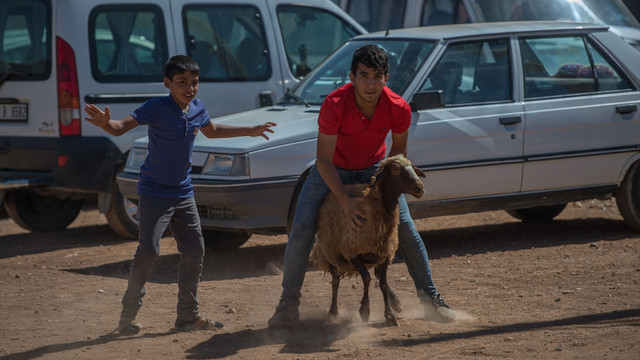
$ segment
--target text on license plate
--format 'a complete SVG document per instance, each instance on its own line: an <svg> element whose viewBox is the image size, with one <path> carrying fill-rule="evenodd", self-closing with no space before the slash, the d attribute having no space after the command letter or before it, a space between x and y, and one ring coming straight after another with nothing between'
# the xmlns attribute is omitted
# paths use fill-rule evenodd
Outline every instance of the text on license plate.
<svg viewBox="0 0 640 360"><path fill-rule="evenodd" d="M19 122L28 120L28 104L0 104L0 121L12 121Z"/></svg>

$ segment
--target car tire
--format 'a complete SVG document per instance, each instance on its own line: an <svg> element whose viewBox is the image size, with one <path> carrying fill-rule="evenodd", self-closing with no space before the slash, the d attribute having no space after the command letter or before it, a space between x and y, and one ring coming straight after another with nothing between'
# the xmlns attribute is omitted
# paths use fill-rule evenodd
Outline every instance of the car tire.
<svg viewBox="0 0 640 360"><path fill-rule="evenodd" d="M251 234L245 231L231 231L209 230L203 229L202 231L206 247L219 252L232 251L237 249L247 242L251 236Z"/></svg>
<svg viewBox="0 0 640 360"><path fill-rule="evenodd" d="M120 236L127 239L138 239L139 222L137 218L137 205L122 195L114 178L110 205L108 210L105 214L108 224L113 231Z"/></svg>
<svg viewBox="0 0 640 360"><path fill-rule="evenodd" d="M565 208L567 204L561 204L545 206L540 206L528 208L505 210L508 214L517 219L521 220L525 222L543 222L550 221L562 212Z"/></svg>
<svg viewBox="0 0 640 360"><path fill-rule="evenodd" d="M0 202L0 219L3 219L8 218L8 215L4 207L4 202Z"/></svg>
<svg viewBox="0 0 640 360"><path fill-rule="evenodd" d="M619 189L616 191L615 196L617 206L625 222L635 230L640 231L640 161L638 161L630 167Z"/></svg>
<svg viewBox="0 0 640 360"><path fill-rule="evenodd" d="M75 220L83 206L84 200L82 199L60 198L48 195L42 195L32 191L11 191L5 194L4 201L4 206L6 211L13 221L21 227L32 232L39 232L60 230L64 229Z"/></svg>

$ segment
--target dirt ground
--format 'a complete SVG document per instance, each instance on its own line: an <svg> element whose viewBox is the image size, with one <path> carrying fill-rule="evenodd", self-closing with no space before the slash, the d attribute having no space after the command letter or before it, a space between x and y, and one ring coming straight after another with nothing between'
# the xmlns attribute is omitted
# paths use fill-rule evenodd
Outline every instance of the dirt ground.
<svg viewBox="0 0 640 360"><path fill-rule="evenodd" d="M325 323L330 300L330 277L311 267L307 270L301 307L301 326L290 333L271 333L265 326L278 301L286 237L255 236L237 251L221 253L207 252L199 296L202 314L226 324L225 329L187 333L169 333L175 319L177 264L179 259L173 238L165 237L138 319L144 326L142 333L131 337L104 336L115 328L135 242L124 241L111 232L102 214L87 208L66 231L37 234L26 232L7 219L0 219L0 360L11 359L360 359L640 359L640 233L632 232L623 222L612 200L572 203L555 221L539 225L517 222L501 211L427 219L416 221L429 253L436 286L449 305L458 312L460 320L446 325L423 320L421 310L405 264L398 260L389 269L390 283L403 302L404 311L399 316L400 327L386 327L383 317L382 296L372 282L371 296L372 312L369 323L363 323L357 315L363 284L358 278L343 281L340 291L341 323L332 325Z"/></svg>

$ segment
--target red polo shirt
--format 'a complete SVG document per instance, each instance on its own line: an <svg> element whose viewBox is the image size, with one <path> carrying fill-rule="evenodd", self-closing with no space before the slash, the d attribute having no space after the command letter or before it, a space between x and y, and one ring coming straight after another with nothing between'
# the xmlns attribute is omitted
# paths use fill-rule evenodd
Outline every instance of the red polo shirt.
<svg viewBox="0 0 640 360"><path fill-rule="evenodd" d="M410 127L411 111L409 106L405 100L385 86L382 92L372 119L368 120L356 107L353 84L349 83L335 90L325 98L321 107L318 122L320 132L327 135L337 135L337 144L332 160L334 165L340 168L348 170L358 170L366 168L383 159L386 154L385 138L390 130L396 134L405 132Z"/></svg>

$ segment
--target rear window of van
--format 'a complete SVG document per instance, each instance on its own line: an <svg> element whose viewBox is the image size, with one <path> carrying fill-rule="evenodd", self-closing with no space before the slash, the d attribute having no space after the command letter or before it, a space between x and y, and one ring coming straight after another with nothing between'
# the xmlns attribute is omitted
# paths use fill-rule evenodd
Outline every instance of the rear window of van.
<svg viewBox="0 0 640 360"><path fill-rule="evenodd" d="M0 78L5 80L22 81L43 80L48 79L51 73L52 46L51 35L51 7L49 1L39 0L12 0L0 2L0 48L2 52L0 59Z"/></svg>
<svg viewBox="0 0 640 360"><path fill-rule="evenodd" d="M165 23L161 9L154 5L140 5L113 5L99 6L92 10L89 17L90 54L92 74L96 81L110 83L159 82L164 78L164 64L168 56L168 48L166 34Z"/></svg>

